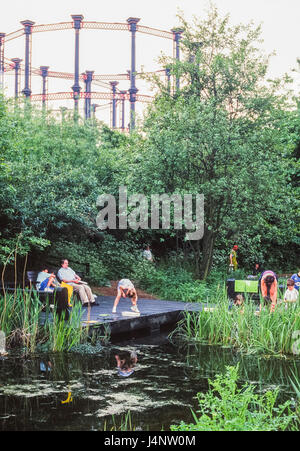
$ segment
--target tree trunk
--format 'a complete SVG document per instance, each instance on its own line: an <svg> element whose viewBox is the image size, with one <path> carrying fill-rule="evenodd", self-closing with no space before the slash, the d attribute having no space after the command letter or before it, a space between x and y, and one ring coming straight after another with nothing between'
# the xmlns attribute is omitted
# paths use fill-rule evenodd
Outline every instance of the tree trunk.
<svg viewBox="0 0 300 451"><path fill-rule="evenodd" d="M215 235L213 231L209 230L206 227L202 243L202 259L199 270L199 278L205 280L209 274L212 264L213 255L215 239Z"/></svg>

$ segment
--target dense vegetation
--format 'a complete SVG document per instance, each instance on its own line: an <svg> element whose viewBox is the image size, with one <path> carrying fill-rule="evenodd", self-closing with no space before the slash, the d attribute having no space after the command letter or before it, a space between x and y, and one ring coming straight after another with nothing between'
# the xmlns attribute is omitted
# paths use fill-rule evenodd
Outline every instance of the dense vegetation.
<svg viewBox="0 0 300 451"><path fill-rule="evenodd" d="M260 30L251 25L231 26L228 17L221 18L213 7L206 18L188 25L183 18L182 61L175 63L164 58L162 63L169 66L172 74L180 77L180 91L173 92L158 80L152 79L157 95L145 116L143 125L128 137L92 121L84 122L65 116L59 122L46 113L16 107L1 96L0 101L0 226L0 261L6 268L6 278L12 279L15 271L21 276L24 266L38 269L45 263L52 266L57 265L61 256L69 259L76 270L85 269L86 262L90 264L90 284L101 285L107 280L126 276L133 278L157 294L178 299L183 293L204 292L208 287L200 280L217 280L227 269L229 252L233 242L239 243L239 264L244 268L251 268L255 260L264 261L266 266L275 270L294 271L297 263L299 195L297 184L297 149L299 145L300 116L296 101L288 91L288 80L267 80L268 58L259 51ZM96 224L97 209L96 200L100 194L109 193L117 196L121 185L127 186L128 194L142 193L150 198L151 194L204 193L205 205L204 237L200 240L185 241L186 229L154 230L98 230ZM155 268L144 268L139 256L145 243L150 243L158 262Z"/></svg>
<svg viewBox="0 0 300 451"><path fill-rule="evenodd" d="M209 380L209 389L207 393L198 393L197 397L199 405L199 411L193 413L194 423L188 424L182 422L178 425L171 426L171 430L176 431L259 431L298 430L297 421L297 415L290 410L291 402L289 401L282 405L276 406L276 402L278 395L278 390L269 390L262 394L255 393L255 386L248 383L240 387L238 383L238 375L239 367L226 367L226 373L217 375L214 380Z"/></svg>

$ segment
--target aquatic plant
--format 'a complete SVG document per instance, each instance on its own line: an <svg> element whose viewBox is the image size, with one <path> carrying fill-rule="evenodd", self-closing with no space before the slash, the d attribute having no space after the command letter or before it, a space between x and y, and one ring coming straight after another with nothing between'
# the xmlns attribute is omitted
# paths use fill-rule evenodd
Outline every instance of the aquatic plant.
<svg viewBox="0 0 300 451"><path fill-rule="evenodd" d="M0 297L0 330L4 332L6 337L6 343L8 347L22 347L28 352L35 352L37 346L41 345L51 351L58 351L69 350L74 346L86 340L88 335L87 329L81 325L82 310L80 305L76 304L73 308L68 321L64 321L64 312L60 318L47 304L45 314L45 320L43 324L41 320L41 314L45 307L40 301L34 292L17 289L12 295L7 292Z"/></svg>
<svg viewBox="0 0 300 451"><path fill-rule="evenodd" d="M186 312L183 319L178 325L175 333L189 340L193 340L205 343L219 345L228 345L239 348L240 350L248 352L262 352L266 354L294 354L294 332L300 329L300 306L296 305L292 305L287 307L282 304L278 305L272 314L268 308L263 309L260 313L256 311L257 308L252 301L246 301L244 307L235 307L229 311L228 304L228 300L224 297L222 301L217 304L214 309L207 311L204 310L198 313L190 312Z"/></svg>
<svg viewBox="0 0 300 451"><path fill-rule="evenodd" d="M209 389L207 393L198 393L197 397L199 409L196 413L192 411L194 423L188 424L182 421L179 425L171 425L171 431L283 431L289 429L296 429L296 416L290 409L291 402L287 400L284 404L276 406L279 389L269 390L263 394L259 394L255 393L255 386L251 384L247 383L240 387L238 385L238 379L239 365L236 366L227 366L225 374L217 374L214 380L209 379Z"/></svg>

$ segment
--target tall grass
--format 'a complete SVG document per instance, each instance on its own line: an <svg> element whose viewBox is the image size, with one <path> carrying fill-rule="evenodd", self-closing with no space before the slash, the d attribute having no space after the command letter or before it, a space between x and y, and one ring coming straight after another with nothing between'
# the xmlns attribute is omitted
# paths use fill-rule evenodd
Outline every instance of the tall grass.
<svg viewBox="0 0 300 451"><path fill-rule="evenodd" d="M46 320L43 326L43 341L46 341L48 347L52 352L63 351L68 351L73 347L84 341L89 337L88 328L84 328L81 323L82 312L80 304L75 304L72 310L70 317L68 321L64 321L64 313L60 318L54 311L51 316L47 310L46 313Z"/></svg>
<svg viewBox="0 0 300 451"><path fill-rule="evenodd" d="M247 352L260 352L268 354L293 354L294 332L300 329L300 306L296 305L285 307L285 305L278 305L272 314L268 308L262 310L259 315L255 312L256 308L251 301L247 301L242 309L237 307L233 308L230 312L228 309L228 301L224 298L215 308L213 311L202 311L199 313L186 312L184 318L178 325L176 332L187 339L215 345L229 345L240 349Z"/></svg>
<svg viewBox="0 0 300 451"><path fill-rule="evenodd" d="M6 291L0 298L0 329L5 333L8 345L21 345L34 352L39 333L39 317L43 306L42 305L36 296L29 292L25 292L17 289L14 294L8 294Z"/></svg>
<svg viewBox="0 0 300 451"><path fill-rule="evenodd" d="M88 333L87 329L81 326L81 322L82 310L79 304L75 305L68 321L64 321L64 317L59 318L55 311L51 313L49 305L46 309L45 315L45 322L41 324L41 313L44 307L34 292L21 290L17 290L12 294L6 291L0 297L0 329L6 334L6 343L8 347L22 347L28 352L35 352L38 345L43 344L49 350L54 352L68 350L72 347L86 340Z"/></svg>

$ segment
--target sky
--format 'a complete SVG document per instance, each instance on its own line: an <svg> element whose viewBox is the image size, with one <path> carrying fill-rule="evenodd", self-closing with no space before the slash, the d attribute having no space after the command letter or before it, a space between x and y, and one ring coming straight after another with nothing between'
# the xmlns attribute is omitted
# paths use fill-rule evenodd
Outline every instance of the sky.
<svg viewBox="0 0 300 451"><path fill-rule="evenodd" d="M71 14L82 14L85 21L114 22L125 22L128 17L137 17L141 19L138 24L168 31L179 23L177 15L181 10L185 18L190 21L193 16L203 17L209 5L209 0L115 0L111 1L95 0L53 0L46 2L39 0L11 0L6 2L0 16L0 32L10 33L22 28L20 21L27 19L39 24L48 24L60 22L71 22ZM269 76L276 77L287 73L292 74L291 70L296 67L297 58L300 57L300 0L215 0L213 1L222 15L229 13L232 24L242 23L246 24L253 20L255 25L262 24L263 49L266 54L277 52L271 59L269 70ZM113 74L126 73L130 66L130 33L126 31L80 30L80 73L89 70L94 70L96 74ZM32 66L38 68L42 65L49 66L49 70L73 73L74 69L74 29L52 32L34 33L32 40ZM137 33L136 41L137 71L152 71L160 69L158 59L161 53L171 56L173 51L172 41L153 36ZM24 36L5 44L5 57L10 59L16 57L24 59ZM48 92L63 92L71 90L73 80L61 80L50 78L48 84ZM97 101L98 105L103 105L103 109L99 108L96 116L109 124L110 118L110 110L106 101ZM13 96L14 82L14 75L7 75L3 81L8 96ZM41 77L32 77L32 93L41 93ZM137 86L140 94L151 94L149 86L138 79ZM57 109L61 106L73 107L73 101L61 101L55 103L49 102L49 106ZM119 82L118 89L129 89L129 81ZM93 90L108 92L108 90L94 85ZM136 109L141 115L143 107L140 103ZM25 81L21 78L21 90ZM126 104L126 112L130 109Z"/></svg>

